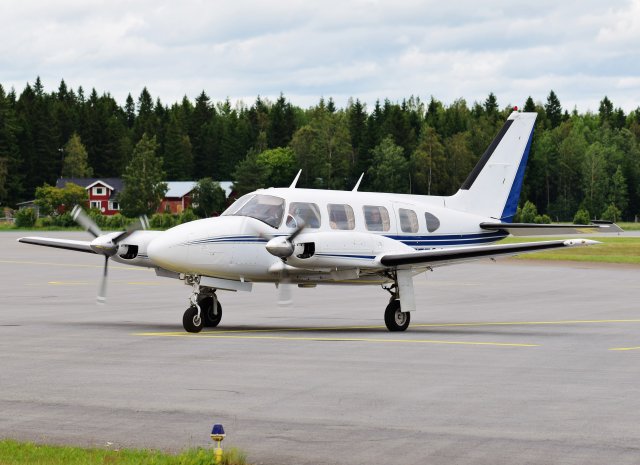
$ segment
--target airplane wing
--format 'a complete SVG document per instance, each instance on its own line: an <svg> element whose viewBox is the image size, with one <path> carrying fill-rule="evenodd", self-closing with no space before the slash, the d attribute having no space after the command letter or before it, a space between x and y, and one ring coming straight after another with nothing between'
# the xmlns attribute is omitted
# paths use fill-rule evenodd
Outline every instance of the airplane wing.
<svg viewBox="0 0 640 465"><path fill-rule="evenodd" d="M394 268L406 268L414 266L423 267L429 267L440 266L486 258L510 256L550 249L591 245L600 243L598 241L583 239L572 239L568 240L561 240L495 245L460 247L441 249L435 249L405 253L386 254L378 259L383 266Z"/></svg>
<svg viewBox="0 0 640 465"><path fill-rule="evenodd" d="M41 237L23 237L18 239L18 242L30 244L50 247L83 252L90 253L96 253L90 246L91 241L80 241L76 240L60 239Z"/></svg>
<svg viewBox="0 0 640 465"><path fill-rule="evenodd" d="M619 226L612 222L600 221L595 221L591 224L585 225L563 224L543 224L521 223L498 223L484 222L480 224L481 229L496 231L500 230L505 231L515 236L523 236L542 235L575 234L612 233L624 232Z"/></svg>

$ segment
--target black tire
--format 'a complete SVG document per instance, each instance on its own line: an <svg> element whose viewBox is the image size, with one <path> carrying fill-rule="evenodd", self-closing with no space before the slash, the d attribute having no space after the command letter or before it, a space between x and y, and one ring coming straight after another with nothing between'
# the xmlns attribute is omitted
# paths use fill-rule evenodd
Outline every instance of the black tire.
<svg viewBox="0 0 640 465"><path fill-rule="evenodd" d="M206 296L197 302L201 308L201 313L203 320L204 327L216 327L220 323L222 316L222 307L218 299L216 299L217 305L217 316L213 310L213 296Z"/></svg>
<svg viewBox="0 0 640 465"><path fill-rule="evenodd" d="M393 332L398 331L405 331L409 327L410 319L410 312L401 312L401 307L400 300L392 300L386 308L384 317L386 326L388 330Z"/></svg>
<svg viewBox="0 0 640 465"><path fill-rule="evenodd" d="M198 318L198 309L194 306L190 306L185 312L183 316L183 326L186 331L192 333L196 333L200 332L203 328L203 318Z"/></svg>

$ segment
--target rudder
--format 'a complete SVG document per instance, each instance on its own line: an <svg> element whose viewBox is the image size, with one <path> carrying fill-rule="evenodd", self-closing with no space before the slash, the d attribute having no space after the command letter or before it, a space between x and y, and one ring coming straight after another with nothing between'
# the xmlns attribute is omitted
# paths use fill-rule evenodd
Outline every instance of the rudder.
<svg viewBox="0 0 640 465"><path fill-rule="evenodd" d="M525 113L513 112L482 156L457 193L447 199L447 206L459 210L497 219L504 222L511 222L516 212L533 134L533 129L537 115L535 112Z"/></svg>

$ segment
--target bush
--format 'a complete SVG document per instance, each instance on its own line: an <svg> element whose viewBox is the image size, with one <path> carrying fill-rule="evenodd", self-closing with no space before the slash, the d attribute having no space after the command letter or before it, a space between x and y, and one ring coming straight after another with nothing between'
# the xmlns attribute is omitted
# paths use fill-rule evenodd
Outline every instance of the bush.
<svg viewBox="0 0 640 465"><path fill-rule="evenodd" d="M179 216L178 221L180 224L189 222L198 219L198 217L194 212L192 209L187 209Z"/></svg>
<svg viewBox="0 0 640 465"><path fill-rule="evenodd" d="M124 229L130 224L132 220L123 216L119 213L106 217L105 224L105 228L113 230L119 230Z"/></svg>
<svg viewBox="0 0 640 465"><path fill-rule="evenodd" d="M533 222L537 224L551 224L551 219L549 215L545 214L541 215L536 215Z"/></svg>
<svg viewBox="0 0 640 465"><path fill-rule="evenodd" d="M608 221L614 222L619 221L621 216L621 212L615 205L611 204L601 215L601 219Z"/></svg>
<svg viewBox="0 0 640 465"><path fill-rule="evenodd" d="M531 201L527 201L523 207L520 213L520 219L522 223L534 223L537 216L538 216L537 207Z"/></svg>
<svg viewBox="0 0 640 465"><path fill-rule="evenodd" d="M573 220L573 224L590 224L590 216L588 211L584 209L579 209L576 213Z"/></svg>
<svg viewBox="0 0 640 465"><path fill-rule="evenodd" d="M72 217L70 213L63 213L63 214L51 217L52 223L53 226L64 227L68 227L79 226Z"/></svg>
<svg viewBox="0 0 640 465"><path fill-rule="evenodd" d="M157 213L151 216L150 223L151 229L163 229L161 230L167 229L175 225L175 221L173 216L169 214L163 213L159 214Z"/></svg>
<svg viewBox="0 0 640 465"><path fill-rule="evenodd" d="M29 228L35 226L37 220L37 216L36 211L32 208L25 208L18 210L15 214L15 223L16 227L25 228Z"/></svg>

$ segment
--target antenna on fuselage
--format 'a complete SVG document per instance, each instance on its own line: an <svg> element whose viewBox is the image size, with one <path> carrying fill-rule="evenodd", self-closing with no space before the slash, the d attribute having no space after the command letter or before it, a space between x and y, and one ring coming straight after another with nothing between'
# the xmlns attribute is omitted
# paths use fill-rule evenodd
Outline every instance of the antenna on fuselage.
<svg viewBox="0 0 640 465"><path fill-rule="evenodd" d="M303 169L300 169L297 174L291 185L288 187L292 188L295 188L301 174L302 170Z"/></svg>
<svg viewBox="0 0 640 465"><path fill-rule="evenodd" d="M352 190L353 192L357 191L362 180L364 175L364 172L363 172L360 177L356 184Z"/></svg>

